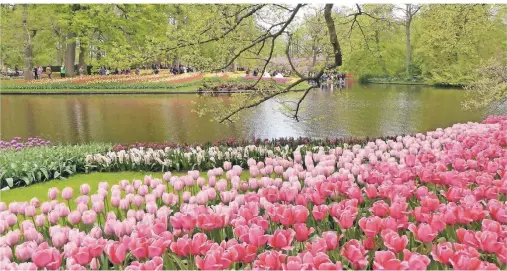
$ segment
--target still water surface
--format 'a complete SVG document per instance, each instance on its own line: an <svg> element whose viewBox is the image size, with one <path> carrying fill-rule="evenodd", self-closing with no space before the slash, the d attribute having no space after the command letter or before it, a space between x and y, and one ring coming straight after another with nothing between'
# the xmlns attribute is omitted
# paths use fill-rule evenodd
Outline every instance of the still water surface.
<svg viewBox="0 0 507 271"><path fill-rule="evenodd" d="M215 99L229 100L230 96L210 97L201 97L194 95L74 95L56 96L2 95L0 99L1 103L1 139L8 140L15 136L28 137L41 137L57 142L73 143L95 141L120 143L176 141L181 142L199 142L212 141L226 137L250 138L254 136L264 138L308 136L318 138L327 137L374 136L404 134L422 132L448 126L458 122L479 121L489 112L484 111L462 112L461 103L465 97L461 89L446 89L418 86L384 85L362 85L356 84L340 92L334 91L313 90L307 97L301 115L304 120L297 122L285 116L280 109L279 101L269 101L240 115L240 120L233 124L219 124L211 122L210 116L199 117L192 109L196 109L198 104L208 103ZM488 113L507 114L507 105ZM293 93L283 99L296 99L303 93Z"/></svg>

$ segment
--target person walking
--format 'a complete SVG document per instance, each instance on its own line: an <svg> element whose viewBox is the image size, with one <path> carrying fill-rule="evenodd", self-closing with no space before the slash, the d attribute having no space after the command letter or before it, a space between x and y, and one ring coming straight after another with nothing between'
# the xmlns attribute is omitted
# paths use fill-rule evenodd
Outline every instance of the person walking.
<svg viewBox="0 0 507 271"><path fill-rule="evenodd" d="M79 73L81 77L82 76L84 75L84 68L82 65L79 69Z"/></svg>
<svg viewBox="0 0 507 271"><path fill-rule="evenodd" d="M61 78L65 78L66 74L66 67L63 65L62 64L60 71Z"/></svg>
<svg viewBox="0 0 507 271"><path fill-rule="evenodd" d="M49 79L52 79L52 72L51 67L49 64L46 68L46 73Z"/></svg>
<svg viewBox="0 0 507 271"><path fill-rule="evenodd" d="M136 68L135 72L136 76L139 76L140 75L140 71L138 66L136 66Z"/></svg>
<svg viewBox="0 0 507 271"><path fill-rule="evenodd" d="M40 77L41 78L42 78L43 70L42 66L39 66L38 69L38 74Z"/></svg>
<svg viewBox="0 0 507 271"><path fill-rule="evenodd" d="M33 69L33 73L34 79L38 79L38 68L35 66Z"/></svg>
<svg viewBox="0 0 507 271"><path fill-rule="evenodd" d="M328 78L327 83L328 90L333 91L333 83L334 77L332 73L330 73Z"/></svg>

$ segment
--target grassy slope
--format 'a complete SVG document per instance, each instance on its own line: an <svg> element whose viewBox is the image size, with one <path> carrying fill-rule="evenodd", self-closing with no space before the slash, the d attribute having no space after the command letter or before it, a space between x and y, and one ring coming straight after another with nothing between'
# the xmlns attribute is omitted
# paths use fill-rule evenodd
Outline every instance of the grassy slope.
<svg viewBox="0 0 507 271"><path fill-rule="evenodd" d="M124 179L129 180L132 184L132 180L138 179L143 180L145 175L150 175L154 178L162 178L162 173L158 172L122 172L116 173L94 172L96 173L74 175L65 180L52 180L47 182L34 184L27 187L17 188L10 190L0 192L0 200L8 204L15 201L21 202L24 201L29 201L36 196L41 202L48 200L47 194L49 189L53 187L58 187L61 192L66 187L72 187L74 192L73 200L78 197L81 184L88 183L91 188L90 194L96 193L99 182L108 182L111 186L118 183ZM246 179L249 171L244 171L241 176L242 181ZM201 172L201 175L207 179L207 172ZM183 173L174 173L179 176L186 175ZM75 206L75 202L71 202L71 209ZM60 196L57 200L64 201Z"/></svg>

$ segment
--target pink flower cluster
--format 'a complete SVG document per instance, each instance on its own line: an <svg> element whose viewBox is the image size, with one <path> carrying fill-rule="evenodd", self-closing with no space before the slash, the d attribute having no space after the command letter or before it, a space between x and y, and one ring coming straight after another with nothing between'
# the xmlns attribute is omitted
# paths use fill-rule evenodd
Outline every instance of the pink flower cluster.
<svg viewBox="0 0 507 271"><path fill-rule="evenodd" d="M0 203L0 269L10 270L15 269L114 269L135 270L189 269L214 270L228 269L277 270L341 270L345 268L383 270L423 270L430 269L505 270L507 264L507 117L494 117L480 123L457 124L448 128L387 141L379 140L361 146L355 145L350 148L317 148L311 151L297 150L292 160L269 156L263 161L248 160L248 180L241 177L246 170L229 162L202 175L199 171L189 171L185 176L175 176L167 171L160 180L147 176L142 180L123 180L109 188L109 183L100 183L93 194L90 185L82 184L77 198L71 188L48 190L48 201L42 202L35 198L28 202Z"/></svg>
<svg viewBox="0 0 507 271"><path fill-rule="evenodd" d="M29 138L24 142L21 141L21 137L15 137L10 141L4 141L0 140L0 151L3 150L10 150L10 149L18 151L23 149L24 148L32 147L45 146L51 146L52 144L49 140L45 140L40 138Z"/></svg>

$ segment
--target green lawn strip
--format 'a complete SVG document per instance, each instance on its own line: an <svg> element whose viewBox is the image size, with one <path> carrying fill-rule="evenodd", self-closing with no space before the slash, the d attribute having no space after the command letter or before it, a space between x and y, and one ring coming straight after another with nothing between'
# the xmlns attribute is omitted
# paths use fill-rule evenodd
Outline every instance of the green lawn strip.
<svg viewBox="0 0 507 271"><path fill-rule="evenodd" d="M81 185L86 183L90 185L91 190L89 195L96 193L100 182L105 182L109 183L110 187L115 184L119 184L120 181L125 179L131 182L136 179L143 180L145 175L150 175L154 178L162 178L163 173L159 172L96 172L88 174L78 174L63 180L53 180L24 187L16 188L0 192L0 201L4 202L8 204L15 201L19 202L28 201L35 197L41 202L49 200L47 194L49 189L56 186L61 191L66 187L72 187L74 194L69 206L73 209L76 205L74 201L80 194L79 190ZM240 179L245 180L248 176L248 171L243 171ZM187 174L185 172L172 173L177 176L181 176ZM201 176L207 178L207 171L201 172ZM62 202L61 193L57 199L58 201ZM198 190L194 189L191 194L195 194ZM169 185L167 192L172 192ZM221 178L225 178L225 174Z"/></svg>

